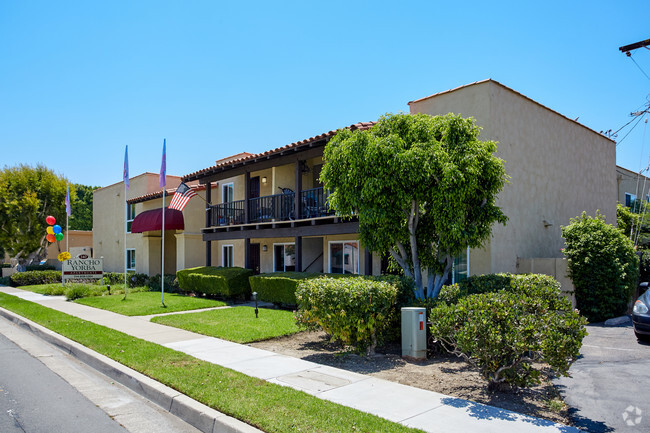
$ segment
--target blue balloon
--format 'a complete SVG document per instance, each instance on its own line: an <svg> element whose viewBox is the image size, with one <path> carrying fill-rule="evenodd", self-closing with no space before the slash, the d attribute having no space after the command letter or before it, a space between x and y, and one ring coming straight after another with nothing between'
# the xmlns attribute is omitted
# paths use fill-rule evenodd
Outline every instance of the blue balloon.
<svg viewBox="0 0 650 433"><path fill-rule="evenodd" d="M54 225L53 228L54 234L62 233L61 232L62 230L60 226L58 225Z"/></svg>

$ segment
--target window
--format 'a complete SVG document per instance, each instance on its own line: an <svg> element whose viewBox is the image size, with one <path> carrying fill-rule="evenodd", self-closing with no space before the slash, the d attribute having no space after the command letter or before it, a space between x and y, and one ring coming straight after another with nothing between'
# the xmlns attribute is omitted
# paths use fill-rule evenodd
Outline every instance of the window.
<svg viewBox="0 0 650 433"><path fill-rule="evenodd" d="M632 207L632 206L636 200L636 195L628 193L625 193L625 206L628 207Z"/></svg>
<svg viewBox="0 0 650 433"><path fill-rule="evenodd" d="M466 252L456 257L453 264L452 269L451 282L452 284L457 283L465 279L469 276L469 248L467 248Z"/></svg>
<svg viewBox="0 0 650 433"><path fill-rule="evenodd" d="M233 183L222 184L222 203L231 202L234 200L234 187Z"/></svg>
<svg viewBox="0 0 650 433"><path fill-rule="evenodd" d="M359 274L359 245L358 241L344 241L340 242L329 242L329 273L352 274Z"/></svg>
<svg viewBox="0 0 650 433"><path fill-rule="evenodd" d="M282 272L295 271L295 244L291 243L291 244L274 244L274 272Z"/></svg>
<svg viewBox="0 0 650 433"><path fill-rule="evenodd" d="M127 264L127 271L134 271L136 270L136 266L135 253L136 253L135 249L127 249L126 254L127 252L126 266Z"/></svg>
<svg viewBox="0 0 650 433"><path fill-rule="evenodd" d="M232 267L234 266L233 261L233 255L234 249L233 245L223 245L222 248L222 266L225 267Z"/></svg>
<svg viewBox="0 0 650 433"><path fill-rule="evenodd" d="M136 215L135 206L135 204L128 204L127 207L127 217L126 215L127 223L127 233L131 233L131 226L134 219Z"/></svg>

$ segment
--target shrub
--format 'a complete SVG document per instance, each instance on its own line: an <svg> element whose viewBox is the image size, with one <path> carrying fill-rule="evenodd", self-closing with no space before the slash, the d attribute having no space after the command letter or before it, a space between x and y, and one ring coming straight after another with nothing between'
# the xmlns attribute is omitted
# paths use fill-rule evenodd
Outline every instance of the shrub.
<svg viewBox="0 0 650 433"><path fill-rule="evenodd" d="M489 389L498 389L506 385L524 387L539 383L540 373L538 362L546 362L556 375L568 375L568 369L577 358L584 337L586 320L573 309L569 300L561 296L558 284L545 285L542 278L529 277L516 289L510 286L500 291L468 295L460 298L455 304L439 303L430 314L432 336L448 351L464 359L479 369L482 376L489 381Z"/></svg>
<svg viewBox="0 0 650 433"><path fill-rule="evenodd" d="M46 264L36 264L34 265L27 265L25 269L27 271L45 271L56 270L56 267L52 265Z"/></svg>
<svg viewBox="0 0 650 433"><path fill-rule="evenodd" d="M11 277L0 277L0 285L9 286L13 285L12 284Z"/></svg>
<svg viewBox="0 0 650 433"><path fill-rule="evenodd" d="M10 276L13 286L34 285L47 284L61 282L62 274L60 271L27 271L23 272L19 272L15 273Z"/></svg>
<svg viewBox="0 0 650 433"><path fill-rule="evenodd" d="M373 354L377 344L383 339L386 332L394 322L393 318L396 308L399 290L396 285L381 281L373 281L364 277L344 278L326 278L307 279L300 282L296 295L299 307L296 318L299 324L309 327L320 327L335 339L341 340L344 344L353 346L360 350L365 349L367 354Z"/></svg>
<svg viewBox="0 0 650 433"><path fill-rule="evenodd" d="M632 294L636 286L639 273L639 260L635 253L633 244L621 231L606 223L603 216L598 213L595 218L590 217L585 212L579 217L573 218L568 226L561 227L566 246L564 253L568 259L568 273L574 284L577 308L592 322L602 321L625 313Z"/></svg>
<svg viewBox="0 0 650 433"><path fill-rule="evenodd" d="M640 261L640 273L639 280L642 282L650 282L650 251L646 251L641 252Z"/></svg>
<svg viewBox="0 0 650 433"><path fill-rule="evenodd" d="M139 287L147 285L149 278L148 274L129 272L127 272L127 286L130 288ZM114 286L124 285L124 273L110 272L106 272L103 274L104 280L104 284L109 285L116 285Z"/></svg>
<svg viewBox="0 0 650 433"><path fill-rule="evenodd" d="M394 285L398 288L398 297L397 304L399 307L409 305L413 302L414 298L413 283L411 279L402 276L394 275L370 276L363 276L351 274L330 274L299 272L277 272L273 273L254 275L249 278L250 285L253 292L257 292L259 300L276 304L282 306L297 306L296 293L299 283L304 280L309 279L325 277L334 278L361 278L373 281L384 281Z"/></svg>
<svg viewBox="0 0 650 433"><path fill-rule="evenodd" d="M171 293L175 293L179 292L179 288L178 281L175 275L171 274L166 274L164 279L165 285L165 291ZM161 291L161 278L160 274L156 274L156 275L149 277L146 285L150 291Z"/></svg>
<svg viewBox="0 0 650 433"><path fill-rule="evenodd" d="M502 273L498 274L488 274L468 277L459 283L443 287L437 299L437 303L444 302L450 304L456 303L462 298L470 295L488 293L492 293L504 290L515 293L526 294L539 293L539 290L547 296L553 296L556 291L560 290L560 284L551 276L540 274L519 274Z"/></svg>
<svg viewBox="0 0 650 433"><path fill-rule="evenodd" d="M11 264L9 263L1 263L0 266L0 268L11 268Z"/></svg>
<svg viewBox="0 0 650 433"><path fill-rule="evenodd" d="M106 288L103 286L87 284L72 284L66 288L65 293L67 300L73 300L87 297L100 296L106 293Z"/></svg>
<svg viewBox="0 0 650 433"><path fill-rule="evenodd" d="M297 306L296 293L297 287L302 280L321 277L325 274L318 273L296 272L275 272L277 273L260 274L249 277L249 281L252 292L257 292L257 297L260 301L271 302L277 305L293 306Z"/></svg>
<svg viewBox="0 0 650 433"><path fill-rule="evenodd" d="M182 270L177 272L177 276L179 284L180 290L220 296L231 298L249 298L251 291L249 281L249 277L254 274L252 270L235 267L224 268L220 267L199 267Z"/></svg>

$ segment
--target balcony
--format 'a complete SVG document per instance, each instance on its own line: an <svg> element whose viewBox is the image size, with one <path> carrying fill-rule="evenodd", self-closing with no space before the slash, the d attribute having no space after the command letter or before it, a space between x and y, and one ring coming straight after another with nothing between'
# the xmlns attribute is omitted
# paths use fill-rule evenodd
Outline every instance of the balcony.
<svg viewBox="0 0 650 433"><path fill-rule="evenodd" d="M299 219L295 214L295 192L287 189L285 193L248 199L248 221L246 221L246 200L242 200L213 205L209 209L211 226L218 226L237 225L251 223L271 222L313 218L334 215L334 211L328 208L327 201L328 193L321 187L300 191L299 196L301 205Z"/></svg>

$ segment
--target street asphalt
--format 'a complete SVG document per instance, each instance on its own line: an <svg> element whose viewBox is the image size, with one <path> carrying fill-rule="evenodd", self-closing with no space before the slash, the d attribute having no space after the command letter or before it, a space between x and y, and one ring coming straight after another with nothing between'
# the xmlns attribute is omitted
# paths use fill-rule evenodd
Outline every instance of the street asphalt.
<svg viewBox="0 0 650 433"><path fill-rule="evenodd" d="M620 326L608 327L601 324L588 325L587 329L590 334L584 339L580 357L569 370L573 378L561 378L554 381L563 395L567 404L572 408L572 418L577 426L592 433L616 432L645 433L650 432L650 345L637 341L630 321Z"/></svg>
<svg viewBox="0 0 650 433"><path fill-rule="evenodd" d="M73 433L77 432L120 433L200 433L198 430L136 393L118 383L72 356L4 318L0 316L0 432L5 433Z"/></svg>

